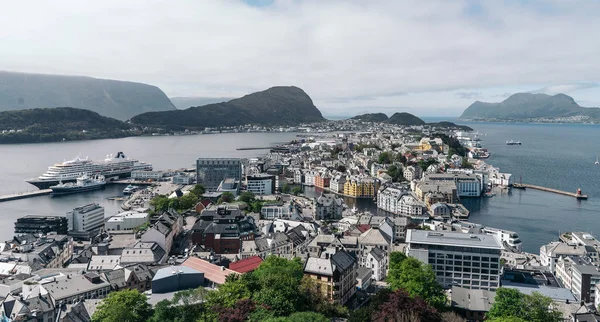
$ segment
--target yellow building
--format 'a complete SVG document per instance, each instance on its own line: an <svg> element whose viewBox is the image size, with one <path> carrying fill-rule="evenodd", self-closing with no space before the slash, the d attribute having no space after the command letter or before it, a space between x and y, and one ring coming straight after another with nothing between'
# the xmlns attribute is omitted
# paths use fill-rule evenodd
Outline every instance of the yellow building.
<svg viewBox="0 0 600 322"><path fill-rule="evenodd" d="M368 177L353 177L345 182L344 187L344 194L350 197L357 198L367 198L365 197L373 198L379 188L379 181L375 179Z"/></svg>

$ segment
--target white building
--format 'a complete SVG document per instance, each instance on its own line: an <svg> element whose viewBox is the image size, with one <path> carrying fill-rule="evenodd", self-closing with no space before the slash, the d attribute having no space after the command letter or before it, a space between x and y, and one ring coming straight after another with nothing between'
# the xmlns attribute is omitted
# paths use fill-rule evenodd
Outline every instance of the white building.
<svg viewBox="0 0 600 322"><path fill-rule="evenodd" d="M177 173L179 174L175 174L172 178L172 183L174 184L185 185L189 185L193 183L194 178L191 176L184 173Z"/></svg>
<svg viewBox="0 0 600 322"><path fill-rule="evenodd" d="M477 234L466 234L458 232L437 232L411 229L407 231L406 243L408 244L406 251L407 255L418 259L423 263L431 265L440 284L447 288L453 285L474 289L494 290L499 287L500 271L500 258L503 247L497 235Z"/></svg>
<svg viewBox="0 0 600 322"><path fill-rule="evenodd" d="M146 180L153 180L157 181L161 179L164 175L162 171L146 171L138 170L136 171L132 171L131 173L131 177L132 179L145 181Z"/></svg>
<svg viewBox="0 0 600 322"><path fill-rule="evenodd" d="M512 231L510 231L494 228L489 227L485 227L481 230L485 233L489 235L496 235L499 239L503 246L507 245L511 248L520 252L522 251L522 243L517 233Z"/></svg>
<svg viewBox="0 0 600 322"><path fill-rule="evenodd" d="M388 262L388 258L387 253L383 251L377 247L375 247L367 254L366 261L363 266L372 270L372 278L377 281L381 281L386 277L386 273Z"/></svg>
<svg viewBox="0 0 600 322"><path fill-rule="evenodd" d="M315 182L315 178L318 174L317 172L313 171L306 171L304 174L304 185L309 186L314 186Z"/></svg>
<svg viewBox="0 0 600 322"><path fill-rule="evenodd" d="M283 219L293 219L295 216L295 211L292 204L287 203L280 205L264 205L261 209L261 218L266 220Z"/></svg>
<svg viewBox="0 0 600 322"><path fill-rule="evenodd" d="M105 230L110 231L133 230L134 228L142 226L148 222L149 214L147 213L141 213L134 211L127 211L118 214L108 219L105 224Z"/></svg>
<svg viewBox="0 0 600 322"><path fill-rule="evenodd" d="M269 195L273 194L276 184L276 179L274 175L264 174L257 174L255 175L247 176L247 191L254 193L256 195Z"/></svg>
<svg viewBox="0 0 600 322"><path fill-rule="evenodd" d="M426 215L426 206L424 202L420 200L415 193L407 190L395 187L388 187L377 194L377 206L381 209L395 214L399 214L411 217L421 217Z"/></svg>
<svg viewBox="0 0 600 322"><path fill-rule="evenodd" d="M579 300L588 303L596 301L596 285L600 284L600 269L589 261L580 257L563 257L561 256L556 264L556 276L560 279L564 286L572 291L574 296Z"/></svg>
<svg viewBox="0 0 600 322"><path fill-rule="evenodd" d="M404 169L403 174L404 178L408 181L417 180L421 178L422 171L420 167L416 166L409 166Z"/></svg>
<svg viewBox="0 0 600 322"><path fill-rule="evenodd" d="M314 208L315 210L315 220L328 220L341 219L345 204L342 198L338 197L334 194L327 194L323 193L320 197L316 199Z"/></svg>
<svg viewBox="0 0 600 322"><path fill-rule="evenodd" d="M104 225L104 208L95 203L75 208L71 211L67 212L66 216L68 221L68 231L75 233L89 233L99 231Z"/></svg>

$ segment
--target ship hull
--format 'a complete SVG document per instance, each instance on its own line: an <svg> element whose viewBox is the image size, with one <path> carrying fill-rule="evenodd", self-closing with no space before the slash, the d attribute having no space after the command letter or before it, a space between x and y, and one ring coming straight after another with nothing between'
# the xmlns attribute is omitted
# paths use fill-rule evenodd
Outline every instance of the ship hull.
<svg viewBox="0 0 600 322"><path fill-rule="evenodd" d="M52 192L51 194L55 196L60 195L64 195L78 193L91 191L100 190L105 188L105 184L100 184L98 185L89 186L83 187L59 188L52 188Z"/></svg>
<svg viewBox="0 0 600 322"><path fill-rule="evenodd" d="M26 182L35 186L39 189L41 190L48 189L52 186L58 185L59 184L59 180L46 180L33 179L29 180L26 180ZM116 177L121 178L126 178L131 176L131 172L126 173L106 175L107 178L112 178ZM60 180L64 183L72 182L76 182L77 178L72 178L74 179L70 179ZM104 175L102 174L100 173L100 175Z"/></svg>

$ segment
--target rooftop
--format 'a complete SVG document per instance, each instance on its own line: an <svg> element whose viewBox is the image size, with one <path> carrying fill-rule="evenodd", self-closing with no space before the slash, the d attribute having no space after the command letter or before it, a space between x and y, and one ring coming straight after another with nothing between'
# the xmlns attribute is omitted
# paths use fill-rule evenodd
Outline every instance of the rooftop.
<svg viewBox="0 0 600 322"><path fill-rule="evenodd" d="M259 267L260 265L263 261L259 256L253 256L248 258L240 260L241 261L234 262L229 265L229 269L239 273L244 273L252 271Z"/></svg>
<svg viewBox="0 0 600 322"><path fill-rule="evenodd" d="M207 261L194 257L190 257L184 261L182 265L192 268L200 272L204 273L204 277L209 280L217 284L224 284L227 276L231 274L236 274L236 272L232 270L219 266L213 264Z"/></svg>
<svg viewBox="0 0 600 322"><path fill-rule="evenodd" d="M406 235L406 242L409 244L421 244L438 245L457 246L477 248L495 249L499 250L503 249L501 242L496 235L478 234L466 234L458 232L448 232L450 231L438 232L409 229Z"/></svg>

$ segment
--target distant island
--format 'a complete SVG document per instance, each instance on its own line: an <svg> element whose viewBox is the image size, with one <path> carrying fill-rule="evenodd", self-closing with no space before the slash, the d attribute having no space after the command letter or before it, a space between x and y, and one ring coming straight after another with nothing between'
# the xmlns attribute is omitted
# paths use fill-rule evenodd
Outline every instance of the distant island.
<svg viewBox="0 0 600 322"><path fill-rule="evenodd" d="M0 111L19 110L43 108L51 108L65 106L89 110L104 116L115 118L123 121L141 113L154 111L175 110L174 106L162 90L155 86L139 83L78 76L49 75L8 72L0 71Z"/></svg>
<svg viewBox="0 0 600 322"><path fill-rule="evenodd" d="M382 113L370 113L358 115L351 118L353 120L364 122L384 123L397 125L410 126L420 126L427 125L433 127L448 128L452 128L457 129L463 131L473 131L473 129L467 126L463 125L458 125L452 122L446 121L439 122L427 123L418 117L412 114L404 112L396 113L388 118L386 114Z"/></svg>
<svg viewBox="0 0 600 322"><path fill-rule="evenodd" d="M141 134L132 128L130 124L111 118L102 116L97 113L88 110L65 107L58 108L46 108L0 112L0 143L33 143L79 140L114 138L119 138Z"/></svg>
<svg viewBox="0 0 600 322"><path fill-rule="evenodd" d="M502 102L496 103L489 103L477 101L470 105L461 115L459 119L472 121L527 122L568 123L596 123L600 122L600 108L588 108L579 106L572 97L564 94L549 95L545 94L519 93L512 95Z"/></svg>
<svg viewBox="0 0 600 322"><path fill-rule="evenodd" d="M169 130L202 130L206 128L239 126L247 124L268 125L298 125L304 123L320 122L325 120L321 113L313 103L312 99L300 88L293 86L277 86L260 92L249 94L245 96L225 102L193 107L182 110L143 113L132 118L131 123L136 125L163 128Z"/></svg>

